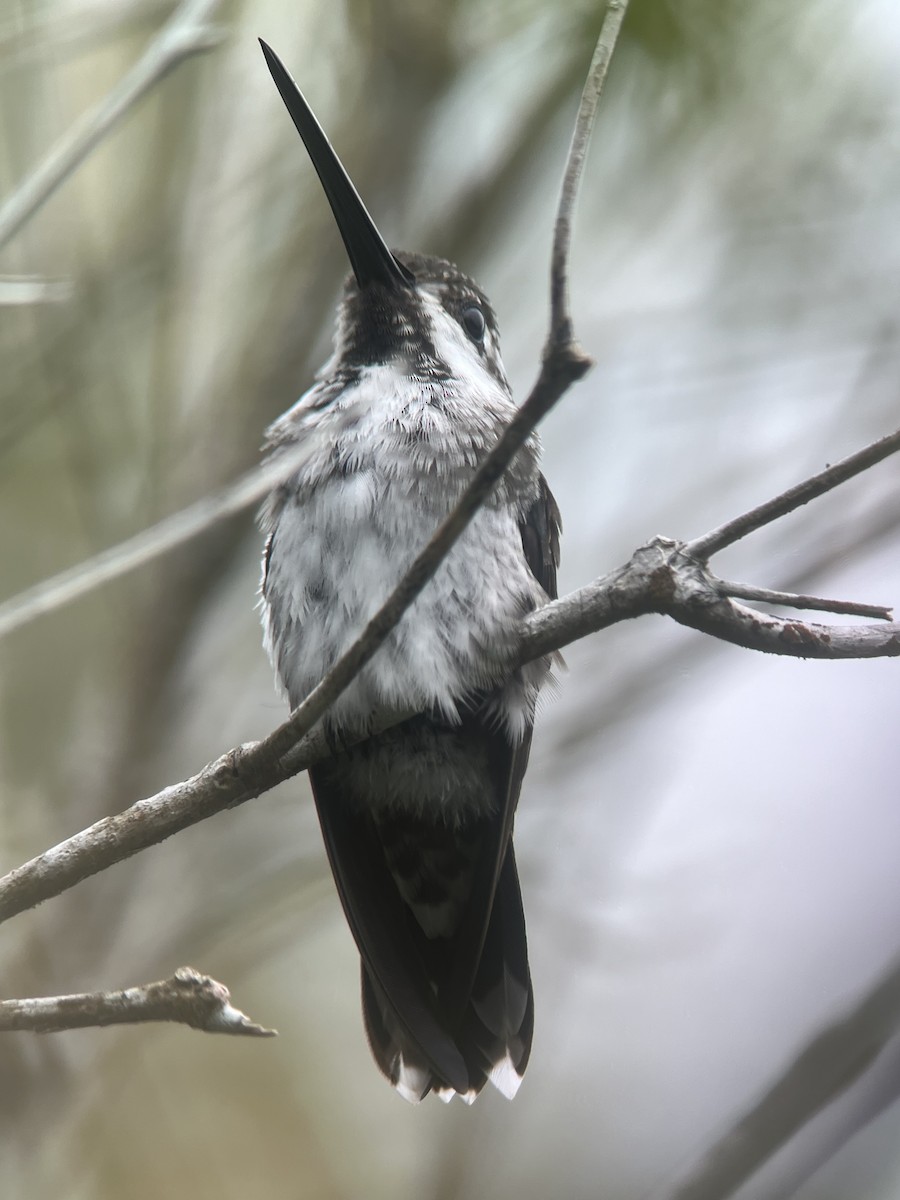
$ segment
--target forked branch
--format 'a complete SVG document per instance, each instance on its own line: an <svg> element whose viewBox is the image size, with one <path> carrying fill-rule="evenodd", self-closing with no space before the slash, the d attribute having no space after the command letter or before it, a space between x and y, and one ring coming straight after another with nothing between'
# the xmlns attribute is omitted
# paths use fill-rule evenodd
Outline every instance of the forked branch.
<svg viewBox="0 0 900 1200"><path fill-rule="evenodd" d="M627 563L593 583L534 612L522 622L518 652L512 666L532 660L621 621L652 613L662 613L694 629L748 648L794 657L836 659L900 655L900 625L891 622L857 626L813 624L757 611L736 602L703 562L690 553L690 545L659 537L637 551ZM190 779L177 784L89 827L0 879L0 922L65 890L76 883L208 817L251 799L332 754L330 745L319 727L298 737L293 716L264 740L228 751ZM372 735L415 714L397 711L383 725L370 727ZM772 510L765 516L757 515L746 531L777 519ZM832 469L831 488L840 483L839 465ZM890 610L879 607L877 616L887 616ZM845 609L860 607L840 602Z"/></svg>

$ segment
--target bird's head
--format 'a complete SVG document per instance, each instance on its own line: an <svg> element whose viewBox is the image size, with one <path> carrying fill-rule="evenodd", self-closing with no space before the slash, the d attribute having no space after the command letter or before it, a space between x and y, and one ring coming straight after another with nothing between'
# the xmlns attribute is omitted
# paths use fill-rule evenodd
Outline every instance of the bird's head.
<svg viewBox="0 0 900 1200"><path fill-rule="evenodd" d="M346 282L337 331L336 356L348 368L391 362L411 375L432 380L447 379L510 391L500 356L498 326L492 307L480 287L453 264L441 258L390 251L305 98L274 51L261 40L264 56L283 100L306 147L329 202L353 270Z"/></svg>

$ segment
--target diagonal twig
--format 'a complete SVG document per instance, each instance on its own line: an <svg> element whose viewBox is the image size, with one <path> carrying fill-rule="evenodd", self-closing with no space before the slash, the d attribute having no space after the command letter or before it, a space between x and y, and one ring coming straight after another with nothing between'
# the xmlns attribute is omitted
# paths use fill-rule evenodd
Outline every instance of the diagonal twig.
<svg viewBox="0 0 900 1200"><path fill-rule="evenodd" d="M723 583L689 553L687 544L658 536L633 554L629 562L588 585L530 614L523 622L520 644L521 662L546 655L623 620L659 612L694 630L745 648L783 656L823 660L837 660L900 656L900 623L852 626L819 624L757 611L738 604L722 590ZM878 619L889 610L873 606Z"/></svg>
<svg viewBox="0 0 900 1200"><path fill-rule="evenodd" d="M478 469L457 505L414 562L404 578L357 639L287 721L264 740L227 753L193 779L162 792L163 808L158 841L198 820L271 787L284 771L282 760L309 731L380 646L439 565L538 422L576 379L584 374L591 362L573 342L565 285L569 238L556 232L550 284L554 293L553 312L538 378L528 398ZM64 843L5 878L6 915L32 905L54 893L54 880L67 879L69 885L98 870L88 840ZM599 38L605 50L596 56L580 103L578 129L569 154L577 159L575 167L567 160L555 226L570 229L582 161L612 48L628 3L621 0L609 7ZM145 846L140 827L144 801L128 810L132 817L109 817L100 836L113 851L118 861ZM159 818L157 797L147 802Z"/></svg>
<svg viewBox="0 0 900 1200"><path fill-rule="evenodd" d="M525 438L542 408L549 407L589 363L573 343L568 317L558 317L551 326L541 372L532 394L474 479L459 508L442 527L361 638L290 719L261 742L231 750L193 777L102 821L0 879L0 919L5 919L210 815L250 799L331 753L321 731L306 732L376 648L421 587ZM802 657L841 658L900 654L900 628L889 624L873 629L808 625L754 612L723 596L721 586L691 552L693 546L707 547L718 530L690 545L659 538L636 553L628 564L579 592L531 615L522 625L518 662L525 662L616 622L651 612L662 612L696 629L750 648ZM574 197L568 169L558 219L570 220ZM826 491L850 476L832 468L825 487L818 476L809 482ZM759 509L722 528L733 529L753 517L759 525ZM391 725L414 714L397 712L390 719ZM613 18L620 24L624 6L616 7ZM781 513L772 509L762 520L774 520ZM238 482L251 488L256 475ZM586 87L589 105L597 102ZM869 447L848 463L872 452ZM784 495L801 493L807 484ZM564 286L558 295L566 306Z"/></svg>
<svg viewBox="0 0 900 1200"><path fill-rule="evenodd" d="M244 474L238 480L122 542L0 603L0 638L144 564L197 536L219 521L235 515L261 499L292 473L306 452L302 445ZM726 532L729 545L812 499L827 493L855 475L900 450L900 431L877 441L760 506L684 545L685 553L694 559L706 558L723 547L713 542ZM718 580L719 593L762 602L888 620L892 610L888 606L826 600ZM804 499L793 502L788 498L799 496Z"/></svg>
<svg viewBox="0 0 900 1200"><path fill-rule="evenodd" d="M0 206L0 248L8 242L77 168L124 115L175 66L192 55L213 48L221 42L223 34L208 22L219 0L184 0L138 61L103 100L81 118L60 138L34 170Z"/></svg>
<svg viewBox="0 0 900 1200"><path fill-rule="evenodd" d="M688 543L687 551L699 560L705 560L765 525L791 512L862 472L900 450L900 428L861 450L826 468L821 472L740 516Z"/></svg>

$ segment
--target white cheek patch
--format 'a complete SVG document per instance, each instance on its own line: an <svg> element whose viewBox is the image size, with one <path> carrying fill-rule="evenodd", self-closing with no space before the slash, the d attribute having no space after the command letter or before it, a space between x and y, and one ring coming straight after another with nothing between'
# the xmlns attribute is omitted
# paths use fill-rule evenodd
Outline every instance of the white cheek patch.
<svg viewBox="0 0 900 1200"><path fill-rule="evenodd" d="M474 346L456 319L449 314L438 298L425 286L420 290L432 327L432 336L436 357L443 362L456 380L469 385L476 391L495 391L498 386L496 378L488 369L481 351ZM491 359L502 366L491 332L488 328L485 332L485 342Z"/></svg>

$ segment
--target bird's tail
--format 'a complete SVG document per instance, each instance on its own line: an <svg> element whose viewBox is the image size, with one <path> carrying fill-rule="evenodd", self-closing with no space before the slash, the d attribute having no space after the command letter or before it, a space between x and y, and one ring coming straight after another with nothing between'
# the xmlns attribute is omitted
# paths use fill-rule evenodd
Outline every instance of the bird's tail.
<svg viewBox="0 0 900 1200"><path fill-rule="evenodd" d="M401 1096L415 1104L431 1091L447 1102L457 1093L467 1103L474 1101L489 1079L510 1100L517 1093L528 1061L533 1033L533 995L528 964L525 924L514 854L510 843L501 869L481 955L470 991L465 989L462 1005L456 1005L448 993L453 989L434 985L434 1008L442 1031L441 1045L431 1046L434 1027L430 1021L419 1026L401 1019L399 1013L364 962L362 966L362 1000L366 1031L375 1061ZM452 965L433 962L442 952L453 955L453 942L436 939L430 945L431 972L445 979ZM461 1069L447 1079L435 1064L447 1061L445 1036L458 1052Z"/></svg>

